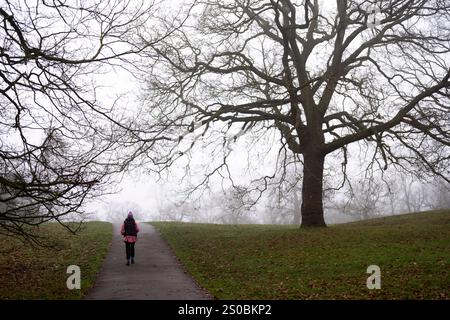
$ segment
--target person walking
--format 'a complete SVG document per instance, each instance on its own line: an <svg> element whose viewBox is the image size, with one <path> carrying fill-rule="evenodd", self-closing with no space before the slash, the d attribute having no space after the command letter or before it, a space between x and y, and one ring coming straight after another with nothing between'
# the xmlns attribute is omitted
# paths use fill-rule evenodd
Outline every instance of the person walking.
<svg viewBox="0 0 450 320"><path fill-rule="evenodd" d="M122 225L121 229L121 233L124 238L126 253L126 258L127 260L126 265L129 266L131 259L131 264L134 264L135 250L135 244L137 241L137 235L139 231L138 225L135 221L132 213L130 210L127 217Z"/></svg>

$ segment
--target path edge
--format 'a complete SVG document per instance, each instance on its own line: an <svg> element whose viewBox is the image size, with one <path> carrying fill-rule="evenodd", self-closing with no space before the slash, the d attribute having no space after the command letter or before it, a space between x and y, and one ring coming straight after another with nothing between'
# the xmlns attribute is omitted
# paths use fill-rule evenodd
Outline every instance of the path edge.
<svg viewBox="0 0 450 320"><path fill-rule="evenodd" d="M94 281L92 283L91 287L86 290L84 294L80 298L80 300L88 300L85 298L87 298L90 292L91 291L92 291L96 284L100 275L104 268L106 259L110 251L114 238L114 223L107 221L106 222L110 223L112 229L111 238L109 242L105 256L102 261L101 266L98 270L98 272L96 273Z"/></svg>
<svg viewBox="0 0 450 320"><path fill-rule="evenodd" d="M189 276L195 283L197 286L209 299L214 300L219 300L214 295L209 292L206 288L201 285L200 284L194 276L189 272L187 268L182 262L176 254L174 249L170 243L162 234L158 228L151 223L153 222L143 222L150 225L155 229L155 230L163 241L166 243L170 250L172 254L172 255L176 260L178 264L185 274Z"/></svg>

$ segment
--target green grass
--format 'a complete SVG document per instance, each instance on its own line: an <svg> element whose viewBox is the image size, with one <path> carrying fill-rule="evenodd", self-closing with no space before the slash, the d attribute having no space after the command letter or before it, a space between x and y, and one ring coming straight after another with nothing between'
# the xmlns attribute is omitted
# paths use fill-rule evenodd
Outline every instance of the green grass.
<svg viewBox="0 0 450 320"><path fill-rule="evenodd" d="M219 225L157 222L152 223L168 241L180 260L199 283L218 299L450 299L450 210L396 216L339 225L318 229L300 229L294 226L256 225ZM381 290L369 290L366 286L368 265L377 264L381 269Z"/></svg>
<svg viewBox="0 0 450 320"><path fill-rule="evenodd" d="M80 299L93 284L96 275L107 252L112 236L112 224L104 222L87 222L82 225L82 230L74 236L60 225L51 223L40 226L39 234L49 237L48 243L56 245L54 249L32 247L17 240L5 237L0 237L0 299ZM69 290L66 285L66 280L71 275L66 273L68 265L78 265L81 270L81 290Z"/></svg>

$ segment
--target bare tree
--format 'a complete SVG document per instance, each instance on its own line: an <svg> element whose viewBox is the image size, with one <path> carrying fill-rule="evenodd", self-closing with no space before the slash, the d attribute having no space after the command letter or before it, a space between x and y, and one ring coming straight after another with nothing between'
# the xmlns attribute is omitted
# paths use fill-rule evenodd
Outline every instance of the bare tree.
<svg viewBox="0 0 450 320"><path fill-rule="evenodd" d="M301 169L291 165L286 167L284 177L269 186L268 198L268 202L266 206L266 212L269 218L270 223L277 224L291 224L300 225L301 221Z"/></svg>
<svg viewBox="0 0 450 320"><path fill-rule="evenodd" d="M157 219L163 221L179 221L177 222L195 221L197 213L198 213L199 207L194 201L180 200L174 201L171 199L164 199L163 203L159 204L157 209L158 213Z"/></svg>
<svg viewBox="0 0 450 320"><path fill-rule="evenodd" d="M212 205L220 209L220 213L217 215L216 220L223 224L235 224L250 223L251 221L250 215L252 211L252 207L247 204L251 202L246 198L249 196L247 188L240 186L234 186L228 188L221 193L217 193L212 195Z"/></svg>
<svg viewBox="0 0 450 320"><path fill-rule="evenodd" d="M400 173L396 175L383 180L386 192L383 193L382 200L386 203L387 207L390 207L391 214L395 214L409 212L416 212L431 208L434 201L433 196L432 185L428 178L428 181L424 179L420 180L415 179L415 176L411 176L404 173Z"/></svg>
<svg viewBox="0 0 450 320"><path fill-rule="evenodd" d="M101 209L102 212L100 213L102 218L108 221L117 222L122 222L127 216L128 212L132 212L135 220L140 220L144 217L145 211L139 204L133 201L116 201L112 200L104 203Z"/></svg>
<svg viewBox="0 0 450 320"><path fill-rule="evenodd" d="M429 192L429 200L428 200L430 208L435 209L449 209L450 207L450 187L446 186L442 184L442 181L436 181L435 183L430 186L429 190L431 190L431 192Z"/></svg>
<svg viewBox="0 0 450 320"><path fill-rule="evenodd" d="M401 175L398 181L401 189L398 195L403 199L401 201L406 212L417 212L423 210L426 203L426 199L428 195L426 193L424 189L424 183L415 182L413 179L409 179L403 175Z"/></svg>
<svg viewBox="0 0 450 320"><path fill-rule="evenodd" d="M372 179L363 179L352 185L352 188L349 188L346 199L340 202L337 206L341 212L357 220L361 220L374 218L383 214L384 210L384 203L383 199L384 195L383 188L383 184L375 179L371 178Z"/></svg>
<svg viewBox="0 0 450 320"><path fill-rule="evenodd" d="M413 198L413 204L418 210L431 209L435 210L450 209L450 186L446 184L443 180L438 177L430 178L426 183L417 184L413 190L413 195L409 198Z"/></svg>
<svg viewBox="0 0 450 320"><path fill-rule="evenodd" d="M264 209L265 217L268 223L273 224L291 224L300 225L301 220L300 211L301 202L299 198L299 191L302 192L298 188L294 188L289 192L285 194L276 192L269 192L268 201Z"/></svg>
<svg viewBox="0 0 450 320"><path fill-rule="evenodd" d="M147 20L150 13L151 4L144 8L142 3L127 1L48 1L44 0L18 1L5 0L0 3L0 227L0 234L19 235L32 240L38 240L28 226L34 226L53 219L62 223L62 218L68 214L83 213L83 205L87 200L99 194L110 181L111 175L127 166L125 160L118 152L123 143L132 133L125 111L120 114L116 111L117 103L105 103L99 98L100 85L92 78L93 74L105 72L114 66L120 66L130 54L141 50L135 36Z"/></svg>
<svg viewBox="0 0 450 320"><path fill-rule="evenodd" d="M302 226L324 226L323 203L323 179L326 156L333 154L331 166L342 167L345 176L349 144L366 145L373 152L372 161L382 168L392 165L409 170L418 169L440 175L449 183L450 109L449 99L450 5L449 1L401 0L356 1L341 0L321 6L317 0L294 1L288 0L206 0L194 3L194 17L169 37L154 45L148 54L157 58L146 72L146 100L149 117L146 127L156 130L161 143L151 145L160 152L152 160L164 168L188 153L178 147L189 132L193 138L191 147L199 140L216 136L216 144L224 147L223 162L207 175L218 173L228 177L227 160L233 149L228 147L243 134L250 135L275 130L281 137L280 155L289 150L303 162L302 205ZM261 180L265 185L273 176L265 176ZM219 134L231 136L222 140Z"/></svg>

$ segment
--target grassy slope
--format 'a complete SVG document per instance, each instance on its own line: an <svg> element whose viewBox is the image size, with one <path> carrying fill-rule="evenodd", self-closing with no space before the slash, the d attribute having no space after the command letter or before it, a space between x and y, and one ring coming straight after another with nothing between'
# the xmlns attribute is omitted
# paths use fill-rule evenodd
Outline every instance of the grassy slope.
<svg viewBox="0 0 450 320"><path fill-rule="evenodd" d="M112 224L104 222L88 222L83 225L83 229L76 235L71 235L62 227L54 223L41 226L41 233L49 236L56 244L56 249L33 248L18 241L12 241L11 238L0 237L0 299L80 299L91 286L105 256L112 237ZM68 265L78 265L81 269L81 290L67 290L66 281L69 274L66 273Z"/></svg>
<svg viewBox="0 0 450 320"><path fill-rule="evenodd" d="M325 229L300 230L294 226L252 225L219 225L152 222L168 241L182 262L199 283L219 299L450 299L450 210L397 216L333 226ZM367 290L367 266L377 264L381 269L381 290Z"/></svg>

